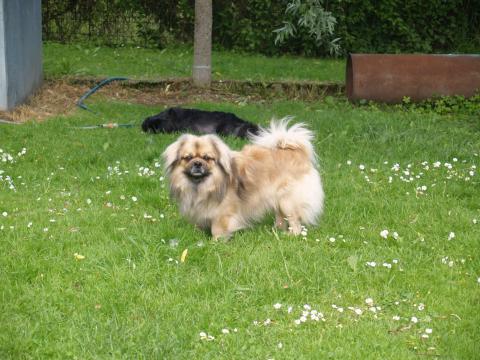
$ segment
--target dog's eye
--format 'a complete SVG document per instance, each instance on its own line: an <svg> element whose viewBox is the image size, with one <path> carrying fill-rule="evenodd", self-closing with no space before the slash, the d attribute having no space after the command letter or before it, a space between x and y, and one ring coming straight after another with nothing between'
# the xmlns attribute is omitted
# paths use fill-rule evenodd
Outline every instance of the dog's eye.
<svg viewBox="0 0 480 360"><path fill-rule="evenodd" d="M182 158L187 161L188 161L192 160L193 156L191 155L187 155Z"/></svg>
<svg viewBox="0 0 480 360"><path fill-rule="evenodd" d="M205 161L213 160L215 159L207 155L204 155L203 158Z"/></svg>

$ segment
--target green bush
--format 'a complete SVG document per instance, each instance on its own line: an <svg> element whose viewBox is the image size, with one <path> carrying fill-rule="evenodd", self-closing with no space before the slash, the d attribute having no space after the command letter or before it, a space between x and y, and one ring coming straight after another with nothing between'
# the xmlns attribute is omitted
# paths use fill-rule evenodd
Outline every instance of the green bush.
<svg viewBox="0 0 480 360"><path fill-rule="evenodd" d="M389 0L337 0L321 2L325 10L331 13L336 20L334 38L340 38L338 43L343 53L356 52L401 53L422 52L429 53L474 52L480 50L480 5L478 1L460 0L409 0L405 1ZM63 42L84 41L117 46L124 44L163 48L176 43L191 43L193 36L194 12L194 0L162 0L118 0L114 1L102 0L91 1L71 0L46 0L42 2L43 14L43 39ZM277 55L286 53L313 56L329 56L330 47L318 43L306 29L298 28L295 36L288 39L280 45L275 45L276 29L282 28L283 23L293 19L285 11L290 0L240 0L236 1L214 0L213 5L213 43L216 48L262 53L268 55Z"/></svg>

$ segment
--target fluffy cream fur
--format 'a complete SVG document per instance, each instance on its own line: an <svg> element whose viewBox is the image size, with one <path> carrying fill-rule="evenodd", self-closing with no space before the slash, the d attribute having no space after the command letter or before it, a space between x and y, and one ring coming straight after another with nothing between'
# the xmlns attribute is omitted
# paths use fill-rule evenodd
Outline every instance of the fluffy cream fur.
<svg viewBox="0 0 480 360"><path fill-rule="evenodd" d="M312 144L313 134L302 123L288 127L288 118L277 121L272 121L268 129L262 129L259 134L251 137L252 144L246 146L239 152L233 151L215 135L198 136L184 135L166 149L163 155L170 184L171 195L178 201L181 213L196 225L210 230L214 238L228 238L234 231L247 227L253 222L259 220L268 212L274 212L277 226L296 235L300 233L302 224L315 224L323 210L324 194L321 180L317 167L316 155Z"/></svg>

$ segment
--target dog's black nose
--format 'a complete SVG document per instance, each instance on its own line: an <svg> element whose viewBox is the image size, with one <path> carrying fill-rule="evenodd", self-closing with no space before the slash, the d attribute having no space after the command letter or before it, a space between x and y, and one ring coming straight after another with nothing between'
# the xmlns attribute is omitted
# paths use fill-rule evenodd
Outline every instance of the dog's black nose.
<svg viewBox="0 0 480 360"><path fill-rule="evenodd" d="M202 165L203 164L199 161L194 161L193 164L194 167L201 167Z"/></svg>

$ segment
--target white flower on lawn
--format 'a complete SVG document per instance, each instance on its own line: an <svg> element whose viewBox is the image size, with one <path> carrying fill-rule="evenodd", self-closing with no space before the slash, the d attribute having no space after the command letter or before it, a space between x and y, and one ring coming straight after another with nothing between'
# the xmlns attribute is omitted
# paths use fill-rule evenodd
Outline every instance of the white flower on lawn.
<svg viewBox="0 0 480 360"><path fill-rule="evenodd" d="M287 312L290 313L293 311L293 307L291 305L289 308L288 306Z"/></svg>
<svg viewBox="0 0 480 360"><path fill-rule="evenodd" d="M278 348L281 349L283 348L283 345L280 341L277 345Z"/></svg>
<svg viewBox="0 0 480 360"><path fill-rule="evenodd" d="M357 315L361 315L363 312L361 309L357 308L355 308L354 311Z"/></svg>
<svg viewBox="0 0 480 360"><path fill-rule="evenodd" d="M88 198L87 199L86 201L89 206L92 202L92 200Z"/></svg>
<svg viewBox="0 0 480 360"><path fill-rule="evenodd" d="M264 325L267 326L271 324L271 319L267 319L264 321Z"/></svg>
<svg viewBox="0 0 480 360"><path fill-rule="evenodd" d="M425 334L422 334L421 337L425 339L429 338L429 335Z"/></svg>
<svg viewBox="0 0 480 360"><path fill-rule="evenodd" d="M351 160L347 160L346 164L347 162L347 165L351 165L352 163L352 161Z"/></svg>
<svg viewBox="0 0 480 360"><path fill-rule="evenodd" d="M227 329L226 328L222 329L222 334L228 334L231 332Z"/></svg>
<svg viewBox="0 0 480 360"><path fill-rule="evenodd" d="M399 236L400 235L396 232L393 232L392 237L396 240L398 240Z"/></svg>
<svg viewBox="0 0 480 360"><path fill-rule="evenodd" d="M389 232L388 230L383 230L380 232L380 236L385 239L387 239Z"/></svg>
<svg viewBox="0 0 480 360"><path fill-rule="evenodd" d="M475 217L472 221L473 224L477 224L478 221Z"/></svg>
<svg viewBox="0 0 480 360"><path fill-rule="evenodd" d="M283 306L281 305L283 304L277 303L273 305L274 308L278 310L279 309Z"/></svg>
<svg viewBox="0 0 480 360"><path fill-rule="evenodd" d="M360 166L359 164L359 168L362 172L365 168L365 167L362 163Z"/></svg>
<svg viewBox="0 0 480 360"><path fill-rule="evenodd" d="M333 237L330 237L329 240L329 242L333 243L337 240Z"/></svg>
<svg viewBox="0 0 480 360"><path fill-rule="evenodd" d="M396 315L392 317L393 320L398 321L400 320L400 316Z"/></svg>
<svg viewBox="0 0 480 360"><path fill-rule="evenodd" d="M425 305L422 303L421 302L418 306L418 310L421 311L423 311L425 309Z"/></svg>
<svg viewBox="0 0 480 360"><path fill-rule="evenodd" d="M433 166L436 168L439 168L441 166L441 162L437 161L434 163L433 162Z"/></svg>
<svg viewBox="0 0 480 360"><path fill-rule="evenodd" d="M200 340L204 340L211 341L216 339L211 335L208 335L206 332L202 331L201 331L199 335L200 335Z"/></svg>
<svg viewBox="0 0 480 360"><path fill-rule="evenodd" d="M372 298L367 298L366 297L365 302L368 306L373 306L374 302Z"/></svg>
<svg viewBox="0 0 480 360"><path fill-rule="evenodd" d="M306 316L302 315L299 320L302 322L306 322L307 320Z"/></svg>
<svg viewBox="0 0 480 360"><path fill-rule="evenodd" d="M433 330L430 328L426 328L425 331L426 334L432 334Z"/></svg>
<svg viewBox="0 0 480 360"><path fill-rule="evenodd" d="M311 310L311 306L307 304L306 304L302 307L306 310Z"/></svg>
<svg viewBox="0 0 480 360"><path fill-rule="evenodd" d="M138 200L136 196L132 196L131 199L134 203L135 202Z"/></svg>
<svg viewBox="0 0 480 360"><path fill-rule="evenodd" d="M418 323L418 318L414 316L411 317L411 322L414 323Z"/></svg>
<svg viewBox="0 0 480 360"><path fill-rule="evenodd" d="M376 267L376 262L374 261L370 261L372 262L366 262L366 265L372 267Z"/></svg>
<svg viewBox="0 0 480 360"><path fill-rule="evenodd" d="M448 236L448 240L453 240L451 239L455 238L455 233L454 232L450 232Z"/></svg>
<svg viewBox="0 0 480 360"><path fill-rule="evenodd" d="M2 216L7 217L8 215L8 214L5 210L3 213L2 211Z"/></svg>
<svg viewBox="0 0 480 360"><path fill-rule="evenodd" d="M294 320L294 322L296 325L300 325L301 321L299 319L295 319L297 320Z"/></svg>

